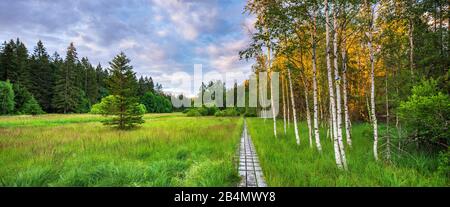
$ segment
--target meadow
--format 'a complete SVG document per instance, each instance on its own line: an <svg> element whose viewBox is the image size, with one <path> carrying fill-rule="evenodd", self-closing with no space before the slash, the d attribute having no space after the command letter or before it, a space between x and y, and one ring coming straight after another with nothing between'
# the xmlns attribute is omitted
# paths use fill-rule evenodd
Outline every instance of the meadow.
<svg viewBox="0 0 450 207"><path fill-rule="evenodd" d="M423 153L414 154L394 153L392 162L377 162L373 159L371 128L370 124L354 124L352 133L353 148L346 148L349 170L344 172L336 168L332 141L328 138L325 129L321 130L321 141L324 152L320 153L314 148L310 148L309 144L308 131L306 123L299 123L299 129L301 141L300 147L296 145L292 122L286 136L284 132L282 120L278 120L278 126L279 138L274 138L271 120L252 118L248 120L249 132L255 145L266 180L269 186L364 186L393 186L397 187L404 186L450 186L449 181L445 173L440 172L436 169L438 164L438 159L431 155Z"/></svg>
<svg viewBox="0 0 450 207"><path fill-rule="evenodd" d="M239 181L235 163L235 157L243 122L241 118L226 118L204 117L189 118L180 113L144 115L145 124L136 129L125 131L120 131L103 125L99 122L103 117L95 115L53 115L29 116L8 116L0 117L0 186L235 186Z"/></svg>
<svg viewBox="0 0 450 207"><path fill-rule="evenodd" d="M24 116L0 116L0 186L236 186L240 179L236 169L236 155L242 130L243 118L201 117L187 117L179 112L169 114L148 114L144 116L145 124L133 130L121 131L103 125L99 122L105 117L87 114ZM428 154L393 154L393 162L375 162L372 154L371 125L362 123L355 123L353 127L353 148L346 148L349 170L345 172L337 169L335 165L332 142L327 136L325 129L321 130L323 152L319 154L315 148L309 148L306 123L300 122L301 146L296 146L292 124L284 136L282 120L278 121L279 138L272 136L272 121L248 117L249 132L256 148L268 186L449 186L449 179L437 169L438 159Z"/></svg>

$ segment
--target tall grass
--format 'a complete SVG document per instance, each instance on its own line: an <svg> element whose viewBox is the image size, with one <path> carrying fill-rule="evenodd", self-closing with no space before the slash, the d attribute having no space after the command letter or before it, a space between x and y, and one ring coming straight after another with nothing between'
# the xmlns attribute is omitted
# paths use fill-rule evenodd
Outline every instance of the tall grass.
<svg viewBox="0 0 450 207"><path fill-rule="evenodd" d="M282 121L278 123L279 138L275 138L272 132L272 125L262 119L254 118L248 119L249 130L258 153L266 180L270 186L449 186L449 182L446 176L436 171L436 158L425 154L414 154L397 158L393 163L382 162L376 162L373 157L372 146L371 127L367 124L354 124L352 133L353 141L353 148L346 148L349 170L346 172L337 169L334 158L332 142L327 136L325 130L321 129L320 133L323 150L321 154L314 148L310 149L308 136L306 123L300 123L301 145L297 146L295 142L295 138L292 127L286 137L284 135Z"/></svg>
<svg viewBox="0 0 450 207"><path fill-rule="evenodd" d="M134 130L120 131L104 126L96 121L91 121L102 117L90 115L48 115L17 122L18 117L2 117L2 125L8 127L0 127L0 186L235 186L239 179L233 160L242 128L242 120L238 118L186 118L177 114L164 116L148 115L146 123ZM52 123L45 126L41 123Z"/></svg>
<svg viewBox="0 0 450 207"><path fill-rule="evenodd" d="M34 116L30 115L10 116L0 116L0 127L8 127L31 126L56 126L64 124L82 123L93 122L98 122L105 119L106 117L100 115L86 114L73 114L69 115L51 114L46 114L44 115L38 115ZM184 115L180 113L167 113L165 114L148 114L144 115L144 119L151 119L165 117L165 118L174 117L179 117Z"/></svg>

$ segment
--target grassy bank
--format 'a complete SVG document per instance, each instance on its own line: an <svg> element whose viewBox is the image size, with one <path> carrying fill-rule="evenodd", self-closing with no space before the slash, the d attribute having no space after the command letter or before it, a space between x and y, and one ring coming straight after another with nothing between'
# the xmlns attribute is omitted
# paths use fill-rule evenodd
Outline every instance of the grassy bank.
<svg viewBox="0 0 450 207"><path fill-rule="evenodd" d="M165 115L148 115L144 118L148 121L138 129L127 131L118 131L104 126L98 122L103 117L91 115L48 115L33 117L1 117L0 138L0 186L234 186L239 180L233 161L241 130L242 120L238 118L215 118L211 117L193 118L182 117L179 113Z"/></svg>
<svg viewBox="0 0 450 207"><path fill-rule="evenodd" d="M270 186L449 186L446 176L436 171L437 158L427 155L422 154L410 155L405 155L397 159L393 164L389 164L381 162L375 162L372 152L372 139L370 126L366 124L354 124L353 129L353 149L346 149L349 168L348 172L342 172L336 168L333 151L332 141L326 138L326 130L321 130L321 142L323 146L323 153L319 154L316 150L309 147L307 128L305 123L300 123L301 146L297 146L295 142L295 137L292 123L287 136L284 136L282 120L278 122L278 131L280 135L278 139L273 136L273 124L270 119L265 122L263 119L252 118L248 120L249 131L257 150L266 180Z"/></svg>

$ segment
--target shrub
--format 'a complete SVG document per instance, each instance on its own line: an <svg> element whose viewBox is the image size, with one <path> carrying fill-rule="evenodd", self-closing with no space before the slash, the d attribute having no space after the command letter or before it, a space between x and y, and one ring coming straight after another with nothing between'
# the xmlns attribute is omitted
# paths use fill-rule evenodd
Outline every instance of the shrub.
<svg viewBox="0 0 450 207"><path fill-rule="evenodd" d="M246 108L244 115L246 117L257 117L257 111L255 107L251 107L253 108Z"/></svg>
<svg viewBox="0 0 450 207"><path fill-rule="evenodd" d="M215 116L222 117L229 117L238 116L241 114L234 108L230 108L220 111L216 112L215 115Z"/></svg>
<svg viewBox="0 0 450 207"><path fill-rule="evenodd" d="M422 147L429 146L439 146L446 149L450 140L450 132L448 128L450 112L450 98L448 94L445 94L439 91L437 85L437 81L432 79L423 81L418 85L414 86L412 90L412 94L407 101L401 103L398 109L398 113L408 132L408 137L410 141L417 141L423 144Z"/></svg>
<svg viewBox="0 0 450 207"><path fill-rule="evenodd" d="M111 112L117 111L117 97L113 95L110 95L103 98L100 103L98 103L92 106L90 113L93 114L109 115L113 114Z"/></svg>
<svg viewBox="0 0 450 207"><path fill-rule="evenodd" d="M164 96L159 94L156 94L152 92L148 92L144 94L144 95L141 99L141 103L145 105L147 112L152 113L171 113L173 110L172 104L170 100Z"/></svg>
<svg viewBox="0 0 450 207"><path fill-rule="evenodd" d="M202 116L202 115L197 109L193 108L194 109L191 109L186 113L188 117L195 117Z"/></svg>
<svg viewBox="0 0 450 207"><path fill-rule="evenodd" d="M217 117L221 117L225 116L225 113L222 111L217 111L214 115Z"/></svg>
<svg viewBox="0 0 450 207"><path fill-rule="evenodd" d="M213 107L209 107L207 108L208 112L207 111L208 116L212 116L216 114L215 113L219 110L216 106L211 106Z"/></svg>
<svg viewBox="0 0 450 207"><path fill-rule="evenodd" d="M208 116L209 112L208 108L204 107L200 107L202 108L197 108L197 111L203 116Z"/></svg>

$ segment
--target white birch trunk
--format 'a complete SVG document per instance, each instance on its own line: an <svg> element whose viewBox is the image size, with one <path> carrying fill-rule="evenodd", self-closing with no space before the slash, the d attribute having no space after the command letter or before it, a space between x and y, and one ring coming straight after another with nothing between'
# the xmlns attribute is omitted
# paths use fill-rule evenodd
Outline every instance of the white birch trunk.
<svg viewBox="0 0 450 207"><path fill-rule="evenodd" d="M329 112L328 123L329 121L328 125L329 125L327 132L328 130L327 138L331 138L330 139L333 143L334 138L333 140L333 125L331 111L331 104L329 104Z"/></svg>
<svg viewBox="0 0 450 207"><path fill-rule="evenodd" d="M286 107L288 116L287 118L288 124L288 128L291 128L291 116L289 101L290 103L289 98L289 90L288 85L286 79L285 79L283 87L284 88L286 89Z"/></svg>
<svg viewBox="0 0 450 207"><path fill-rule="evenodd" d="M287 67L289 83L290 93L291 98L292 110L294 122L294 128L296 140L297 145L300 145L300 139L298 131L297 120L295 106L295 102L293 92L292 82L291 77L290 69L288 68Z"/></svg>
<svg viewBox="0 0 450 207"><path fill-rule="evenodd" d="M338 62L338 26L337 17L338 7L336 3L334 4L333 13L334 36L333 38L334 54L334 71L336 83L335 82L336 96L336 108L337 112L336 117L337 136L339 147L342 163L344 167L344 169L347 169L347 164L344 146L342 138L342 109L340 85L340 76Z"/></svg>
<svg viewBox="0 0 450 207"><path fill-rule="evenodd" d="M309 104L309 100L308 89L305 82L303 80L304 88L305 102L307 121L308 128L308 132L310 148L314 147L313 146L312 135L312 126L310 112Z"/></svg>
<svg viewBox="0 0 450 207"><path fill-rule="evenodd" d="M347 48L346 41L347 36L346 33L346 25L345 23L343 28L342 35L342 48L341 50L343 67L342 72L342 83L343 83L342 87L343 91L344 109L345 128L346 132L346 141L350 148L352 147L351 130L351 123L348 106L347 82L347 51L346 46Z"/></svg>
<svg viewBox="0 0 450 207"><path fill-rule="evenodd" d="M331 66L331 61L330 57L331 53L330 42L330 28L329 11L329 7L328 0L325 0L325 10L326 24L325 22L326 28L326 61L327 67L328 83L329 93L331 112L332 125L331 129L334 145L335 157L336 163L338 168L341 169L343 168L343 164L341 158L339 145L337 136L336 117L336 110L334 93L333 80Z"/></svg>
<svg viewBox="0 0 450 207"><path fill-rule="evenodd" d="M274 93L273 86L272 84L268 84L270 85L271 97L271 107L273 122L273 126L274 136L277 137L277 129L276 118L276 114L274 105L274 99L273 95ZM271 51L269 46L268 48L268 68L270 76L270 81L272 81L271 78L272 71L271 66Z"/></svg>
<svg viewBox="0 0 450 207"><path fill-rule="evenodd" d="M374 84L375 79L374 70L375 70L374 59L374 53L372 45L373 36L373 32L374 24L373 26L374 19L374 15L370 4L366 1L367 7L369 15L369 24L368 41L368 45L370 58L371 70L370 76L371 82L371 112L373 129L374 137L373 151L375 160L379 161L378 160L378 130L376 113L375 92L375 82Z"/></svg>
<svg viewBox="0 0 450 207"><path fill-rule="evenodd" d="M286 89L286 93L287 107L287 120L288 128L290 128L290 110L289 91L287 82L285 79L284 88Z"/></svg>
<svg viewBox="0 0 450 207"><path fill-rule="evenodd" d="M282 78L282 84L281 82L282 88L282 94L283 98L282 96L283 102L283 118L284 128L284 132L285 136L287 134L286 117L286 106L285 91L284 84L285 80L283 75Z"/></svg>
<svg viewBox="0 0 450 207"><path fill-rule="evenodd" d="M319 152L322 152L322 147L321 147L319 130L318 111L318 99L317 95L318 91L317 86L317 78L316 57L316 38L315 40L316 32L316 11L314 11L312 19L313 25L312 24L313 27L311 33L312 54L313 79L313 98L314 128L314 133L316 144L316 146Z"/></svg>

